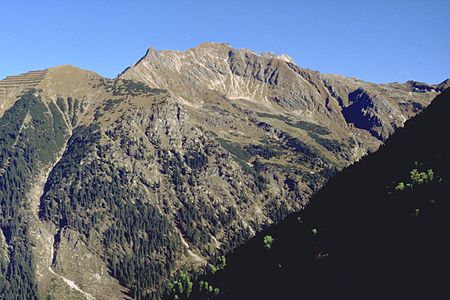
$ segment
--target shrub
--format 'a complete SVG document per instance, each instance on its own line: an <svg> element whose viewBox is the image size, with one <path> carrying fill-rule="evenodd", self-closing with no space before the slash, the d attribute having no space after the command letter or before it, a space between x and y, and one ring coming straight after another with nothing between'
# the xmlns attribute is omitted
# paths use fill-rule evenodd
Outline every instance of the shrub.
<svg viewBox="0 0 450 300"><path fill-rule="evenodd" d="M399 182L395 188L395 190L402 191L405 189L405 184L403 182Z"/></svg>
<svg viewBox="0 0 450 300"><path fill-rule="evenodd" d="M266 235L266 237L265 235L263 239L264 245L264 247L270 250L274 241L274 238L270 235Z"/></svg>

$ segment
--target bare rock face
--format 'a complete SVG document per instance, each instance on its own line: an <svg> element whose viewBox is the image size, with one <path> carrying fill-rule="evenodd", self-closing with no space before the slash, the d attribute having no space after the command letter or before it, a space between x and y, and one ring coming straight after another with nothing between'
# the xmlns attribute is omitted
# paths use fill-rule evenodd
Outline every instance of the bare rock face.
<svg viewBox="0 0 450 300"><path fill-rule="evenodd" d="M7 262L9 261L8 248L6 243L6 239L2 232L0 232L0 254L3 261Z"/></svg>
<svg viewBox="0 0 450 300"><path fill-rule="evenodd" d="M46 297L78 299L160 298L168 280L181 269L194 273L206 268L217 256L232 250L263 228L279 221L291 212L300 210L314 193L335 173L367 153L373 151L409 118L424 109L447 83L432 85L415 83L378 85L336 75L328 75L299 67L287 55L257 54L245 49L235 49L225 44L206 43L185 52L148 50L143 58L113 80L70 66L52 68L23 79L13 77L0 84L0 199L3 209L0 215L0 293L8 299L20 290L26 298ZM11 269L24 269L20 279Z"/></svg>
<svg viewBox="0 0 450 300"><path fill-rule="evenodd" d="M365 90L360 88L354 91L348 95L349 101L349 105L343 108L342 112L347 122L352 124L356 127L370 132L375 137L382 141L389 137L393 132L396 127L402 126L402 123L398 116L401 112L396 107L390 106L386 99L381 96L370 96ZM392 116L397 116L396 119Z"/></svg>
<svg viewBox="0 0 450 300"><path fill-rule="evenodd" d="M206 43L185 52L148 50L145 56L133 66L125 70L119 77L143 82L152 87L168 89L178 97L180 101L198 107L208 105L208 93L214 91L242 107L255 111L265 110L272 113L286 115L333 127L338 131L353 134L360 144L379 144L376 140L383 141L410 117L426 106L445 84L437 85L428 85L410 81L404 84L390 84L378 85L336 75L326 75L299 67L290 59L272 54L259 55L246 49L237 50L225 44ZM351 127L362 129L370 133L371 137L366 140L364 135ZM362 89L367 96L362 98ZM239 105L244 101L246 105Z"/></svg>

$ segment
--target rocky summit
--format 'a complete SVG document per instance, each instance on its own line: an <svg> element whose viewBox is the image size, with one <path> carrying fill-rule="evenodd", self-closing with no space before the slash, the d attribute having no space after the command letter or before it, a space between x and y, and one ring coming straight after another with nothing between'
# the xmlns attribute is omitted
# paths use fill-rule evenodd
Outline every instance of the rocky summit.
<svg viewBox="0 0 450 300"><path fill-rule="evenodd" d="M288 55L258 54L246 49L235 49L226 44L206 43L183 52L151 49L135 64L112 80L72 66L62 66L5 78L0 83L0 293L4 299L66 299L160 299L164 293L169 279L181 271L196 274L205 270L221 255L231 251L261 230L306 205L312 195L335 173L377 149L403 122L422 111L450 82L433 85L412 81L404 83L375 84L337 75L324 74L300 67Z"/></svg>

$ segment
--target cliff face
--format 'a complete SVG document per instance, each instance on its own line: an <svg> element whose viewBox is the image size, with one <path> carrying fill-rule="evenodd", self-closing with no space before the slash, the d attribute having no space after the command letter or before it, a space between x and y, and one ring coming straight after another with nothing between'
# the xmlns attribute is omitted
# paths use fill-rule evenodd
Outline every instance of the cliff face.
<svg viewBox="0 0 450 300"><path fill-rule="evenodd" d="M228 252L251 237L259 230L302 208L317 189L338 170L374 150L406 120L427 106L440 91L438 86L403 84L377 85L335 75L325 75L298 67L287 55L256 54L248 50L237 50L223 44L204 44L185 52L149 50L141 60L113 80L69 66L63 66L28 75L0 80L0 154L0 190L2 210L0 217L0 291L7 299L19 291L27 295L71 299L120 299L127 296L157 298L164 289L166 279L181 268L194 272L206 267L215 256Z"/></svg>

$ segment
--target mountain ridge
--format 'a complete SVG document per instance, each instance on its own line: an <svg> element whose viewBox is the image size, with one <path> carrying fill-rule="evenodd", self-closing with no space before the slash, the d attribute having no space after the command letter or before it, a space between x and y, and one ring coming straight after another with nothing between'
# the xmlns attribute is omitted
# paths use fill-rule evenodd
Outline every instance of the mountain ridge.
<svg viewBox="0 0 450 300"><path fill-rule="evenodd" d="M87 297L119 299L129 297L158 299L164 291L167 280L181 269L200 273L219 255L230 251L262 229L303 208L315 192L336 172L378 148L406 120L426 107L439 92L430 88L420 92L403 85L378 85L300 68L289 60L254 54L249 50L235 49L223 44L205 44L185 52L153 50L115 79L107 79L93 72L67 65L46 69L44 77L30 87L13 77L14 86L6 86L0 102L0 194L1 206L10 208L0 214L0 249L10 249L9 255L0 259L0 270L29 269L23 277L6 270L0 289L8 297L21 290L37 297L83 299Z"/></svg>

